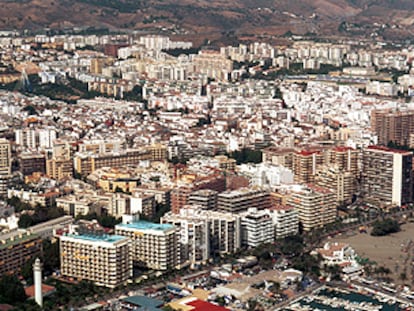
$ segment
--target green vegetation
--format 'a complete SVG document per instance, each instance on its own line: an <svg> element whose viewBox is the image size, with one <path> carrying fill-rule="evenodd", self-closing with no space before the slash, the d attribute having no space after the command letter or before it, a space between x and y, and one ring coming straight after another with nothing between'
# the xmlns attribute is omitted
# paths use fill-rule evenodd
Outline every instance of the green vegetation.
<svg viewBox="0 0 414 311"><path fill-rule="evenodd" d="M397 220L396 220L388 218L381 221L379 220L373 223L373 228L371 232L372 237L373 236L384 236L393 233L399 232L400 230L400 226Z"/></svg>
<svg viewBox="0 0 414 311"><path fill-rule="evenodd" d="M177 57L183 54L186 55L195 54L199 54L197 53L201 50L198 48L191 48L187 49L177 48L178 49L174 49L164 50L162 51L172 56Z"/></svg>
<svg viewBox="0 0 414 311"><path fill-rule="evenodd" d="M25 301L27 297L26 296L23 286L20 282L17 277L13 275L8 275L6 274L1 277L0 282L0 303L5 303L10 304L19 303Z"/></svg>
<svg viewBox="0 0 414 311"><path fill-rule="evenodd" d="M15 212L20 212L24 210L28 210L32 209L32 206L29 204L21 201L18 197L14 196L6 200L7 204L15 208Z"/></svg>
<svg viewBox="0 0 414 311"><path fill-rule="evenodd" d="M238 165L240 164L247 163L261 163L262 161L262 152L259 150L255 150L247 148L244 148L240 151L236 151L232 152L229 156L235 159Z"/></svg>
<svg viewBox="0 0 414 311"><path fill-rule="evenodd" d="M34 212L33 214L22 214L18 222L19 228L27 228L34 225L53 219L60 217L64 215L64 213L63 209L55 207L43 207L39 205L35 207Z"/></svg>
<svg viewBox="0 0 414 311"><path fill-rule="evenodd" d="M21 110L26 111L27 111L29 115L38 115L38 114L35 108L31 105L28 105L26 106Z"/></svg>

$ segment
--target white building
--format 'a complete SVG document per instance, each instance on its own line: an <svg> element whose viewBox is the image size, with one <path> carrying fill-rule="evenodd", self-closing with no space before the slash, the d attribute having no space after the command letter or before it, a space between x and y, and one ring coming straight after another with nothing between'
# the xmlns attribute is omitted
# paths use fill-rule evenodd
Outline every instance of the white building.
<svg viewBox="0 0 414 311"><path fill-rule="evenodd" d="M247 212L243 213L241 219L241 225L242 245L249 247L256 247L261 244L274 242L274 228L272 220L267 210L258 210L255 208L249 208Z"/></svg>
<svg viewBox="0 0 414 311"><path fill-rule="evenodd" d="M273 223L274 227L275 239L280 239L288 236L297 235L299 228L299 222L298 213L293 207L289 206L275 206L274 208L268 209L272 218Z"/></svg>
<svg viewBox="0 0 414 311"><path fill-rule="evenodd" d="M178 261L179 251L177 237L177 228L170 224L158 224L134 219L133 216L131 220L124 216L125 221L121 224L115 226L115 234L129 237L132 241L131 249L132 259L138 266L143 266L150 269L161 270L167 270L176 268L178 265Z"/></svg>
<svg viewBox="0 0 414 311"><path fill-rule="evenodd" d="M272 188L279 185L284 184L292 184L294 181L294 176L293 172L289 169L282 166L278 166L267 163L263 163L256 164L243 164L238 166L238 170L240 174L245 176L249 178L250 182L250 186L255 186L267 188Z"/></svg>
<svg viewBox="0 0 414 311"><path fill-rule="evenodd" d="M240 227L240 216L229 213L214 211L203 210L198 206L186 206L181 208L179 214L174 214L170 212L166 214L161 218L161 222L172 224L179 228L179 236L181 251L180 260L182 264L187 260L190 264L194 265L208 261L212 253L232 253L239 249L241 244Z"/></svg>

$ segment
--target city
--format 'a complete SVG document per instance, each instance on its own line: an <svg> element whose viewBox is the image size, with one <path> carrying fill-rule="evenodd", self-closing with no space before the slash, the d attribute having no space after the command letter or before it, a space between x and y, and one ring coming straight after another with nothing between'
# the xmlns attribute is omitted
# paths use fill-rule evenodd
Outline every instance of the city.
<svg viewBox="0 0 414 311"><path fill-rule="evenodd" d="M282 45L263 40L216 45L207 41L200 45L162 33L118 32L107 34L26 34L16 31L1 31L0 42L0 310L367 310L414 310L414 166L414 46L410 42L342 37L328 39L289 34Z"/></svg>

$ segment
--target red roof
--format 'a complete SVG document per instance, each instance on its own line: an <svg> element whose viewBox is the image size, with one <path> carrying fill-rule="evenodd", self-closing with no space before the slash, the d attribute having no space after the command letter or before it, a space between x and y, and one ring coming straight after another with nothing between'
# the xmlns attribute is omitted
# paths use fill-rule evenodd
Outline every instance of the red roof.
<svg viewBox="0 0 414 311"><path fill-rule="evenodd" d="M46 295L56 290L55 287L44 284L42 284L42 294L45 295ZM25 292L28 297L34 297L35 293L34 294L35 290L34 285L33 285L26 288L25 287Z"/></svg>
<svg viewBox="0 0 414 311"><path fill-rule="evenodd" d="M200 300L197 299L186 304L187 305L193 306L195 308L191 311L229 311L229 309L204 301Z"/></svg>
<svg viewBox="0 0 414 311"><path fill-rule="evenodd" d="M412 152L411 151L395 149L389 148L384 146L372 145L370 147L369 145L367 149L371 150L375 150L387 152L393 153L406 154L412 154Z"/></svg>

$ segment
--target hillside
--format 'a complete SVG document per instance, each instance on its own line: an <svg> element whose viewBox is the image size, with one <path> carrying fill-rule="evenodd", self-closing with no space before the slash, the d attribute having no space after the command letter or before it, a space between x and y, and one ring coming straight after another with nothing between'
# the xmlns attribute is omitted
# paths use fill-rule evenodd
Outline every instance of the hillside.
<svg viewBox="0 0 414 311"><path fill-rule="evenodd" d="M182 34L206 35L216 33L236 35L257 34L282 35L288 31L299 34L313 33L325 35L336 35L340 29L342 34L359 35L368 35L374 32L381 36L402 36L411 37L414 26L414 1L410 0L240 0L215 0L182 0L178 1L168 0L3 0L0 9L0 29L40 29L46 27L61 29L76 26L107 27L113 29L153 30L162 29L171 33ZM377 24L388 24L379 29Z"/></svg>

